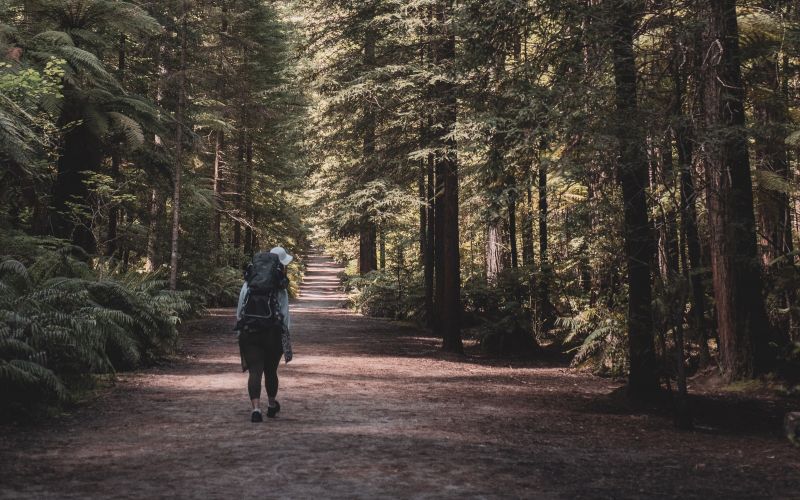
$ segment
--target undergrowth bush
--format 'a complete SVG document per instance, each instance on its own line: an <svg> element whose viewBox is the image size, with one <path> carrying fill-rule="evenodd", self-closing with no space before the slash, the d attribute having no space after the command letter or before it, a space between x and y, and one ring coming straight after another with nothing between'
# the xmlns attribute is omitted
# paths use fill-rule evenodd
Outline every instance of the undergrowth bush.
<svg viewBox="0 0 800 500"><path fill-rule="evenodd" d="M586 307L577 316L559 318L556 322L556 327L565 329L567 334L564 340L564 345L575 345L568 350L575 353L572 362L572 367L589 369L595 374L611 376L623 376L627 373L629 363L625 313L611 310L601 306Z"/></svg>
<svg viewBox="0 0 800 500"><path fill-rule="evenodd" d="M239 294L243 280L243 274L242 270L229 266L208 268L207 272L193 273L186 277L182 285L192 291L192 300L196 307L202 306L213 307L232 307L237 305Z"/></svg>
<svg viewBox="0 0 800 500"><path fill-rule="evenodd" d="M421 280L410 271L402 269L398 276L397 270L377 270L362 276L358 275L353 276L345 274L342 276L344 289L350 293L350 300L353 308L367 316L389 318L401 320L419 320L423 314L424 304L424 291L418 284Z"/></svg>
<svg viewBox="0 0 800 500"><path fill-rule="evenodd" d="M490 283L481 276L466 280L462 290L462 300L464 308L463 324L467 327L472 327L474 335L478 340L485 351L495 354L505 354L525 352L535 347L533 313L528 282L529 274L522 269L513 270L509 269L498 276L496 280Z"/></svg>
<svg viewBox="0 0 800 500"><path fill-rule="evenodd" d="M156 275L133 273L113 275L92 268L87 261L74 257L82 252L68 244L58 248L41 248L26 259L0 257L0 397L4 403L1 411L4 417L70 399L74 387L84 385L89 374L108 373L133 367L171 352L176 347L179 319L193 312L188 292L170 292L165 289L166 283Z"/></svg>

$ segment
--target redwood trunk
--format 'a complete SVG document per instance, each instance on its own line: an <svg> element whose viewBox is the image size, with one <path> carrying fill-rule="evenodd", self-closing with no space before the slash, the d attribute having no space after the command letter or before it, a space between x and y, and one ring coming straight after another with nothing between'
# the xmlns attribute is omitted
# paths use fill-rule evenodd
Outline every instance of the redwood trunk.
<svg viewBox="0 0 800 500"><path fill-rule="evenodd" d="M693 145L695 141L689 119L684 112L684 104L686 97L686 77L681 73L676 60L673 64L673 73L675 100L674 118L676 122L674 132L678 155L680 186L681 233L686 249L683 265L683 272L689 279L691 287L691 323L700 346L701 363L705 364L711 359L708 344L708 333L705 320L706 299L704 285L696 203L696 191L694 181L694 160ZM677 52L674 57L678 58Z"/></svg>
<svg viewBox="0 0 800 500"><path fill-rule="evenodd" d="M429 328L433 328L435 323L434 290L434 278L436 255L434 201L434 188L435 184L434 173L434 157L431 153L426 160L426 246L424 271L425 297L426 323Z"/></svg>
<svg viewBox="0 0 800 500"><path fill-rule="evenodd" d="M787 150L784 139L787 135L788 110L786 100L781 90L776 59L766 58L757 64L756 70L763 79L761 90L753 99L754 117L758 124L755 140L755 167L764 177L773 176L788 186L791 182ZM761 237L761 254L765 267L780 257L785 256L793 251L791 220L790 198L784 189L771 188L768 182L760 182L756 191L758 206L758 219Z"/></svg>
<svg viewBox="0 0 800 500"><path fill-rule="evenodd" d="M744 96L739 57L738 32L735 0L709 0L707 11L708 17L705 45L705 86L704 91L706 135L703 148L707 156L706 179L711 261L719 339L720 361L724 374L729 380L747 378L766 368L766 351L769 329L762 292L762 279L756 240L756 227L753 206L753 192L748 153L747 134L745 129Z"/></svg>
<svg viewBox="0 0 800 500"><path fill-rule="evenodd" d="M183 136L183 115L186 95L185 83L188 19L188 7L187 2L183 0L181 9L180 60L177 83L178 87L178 102L175 116L176 120L175 168L174 179L172 230L169 286L171 290L177 290L179 252L180 215L181 199L183 150L182 144Z"/></svg>
<svg viewBox="0 0 800 500"><path fill-rule="evenodd" d="M364 214L359 233L359 273L364 274L378 269L377 250L377 231L375 223L368 214ZM374 171L376 122L375 111L371 102L367 101L364 106L363 126L364 130L363 149L363 174L368 177ZM369 29L365 35L364 46L364 68L371 69L375 64L375 33Z"/></svg>
<svg viewBox="0 0 800 500"><path fill-rule="evenodd" d="M550 298L550 286L552 271L549 261L548 220L548 201L547 197L548 181L548 171L546 162L540 162L538 172L538 213L539 235L540 276L538 281L537 294L537 319L541 332L546 332L553 328L556 318L556 312Z"/></svg>
<svg viewBox="0 0 800 500"><path fill-rule="evenodd" d="M443 175L442 216L442 235L441 248L443 256L442 279L443 289L441 294L442 300L440 304L441 318L441 330L443 338L443 350L460 354L463 350L460 327L461 306L460 293L459 209L459 190L458 163L455 140L449 136L440 138L441 151L438 161ZM436 6L440 35L436 48L436 61L450 72L455 60L455 36L448 26L452 23L453 7L449 0L440 0ZM442 133L449 133L456 126L457 112L456 88L454 82L441 80L435 85L434 92L439 101L438 105L439 125L442 129Z"/></svg>
<svg viewBox="0 0 800 500"><path fill-rule="evenodd" d="M636 66L633 45L634 25L632 15L626 2L619 0L613 2L614 24L613 43L613 65L615 85L615 98L617 115L616 132L619 145L618 177L622 190L624 205L625 247L629 285L628 312L629 355L630 359L629 391L632 396L640 397L656 391L659 386L655 370L655 360L651 303L652 295L650 279L654 245L648 213L646 189L648 182L648 166L645 151L645 141L639 121L639 112L637 102Z"/></svg>

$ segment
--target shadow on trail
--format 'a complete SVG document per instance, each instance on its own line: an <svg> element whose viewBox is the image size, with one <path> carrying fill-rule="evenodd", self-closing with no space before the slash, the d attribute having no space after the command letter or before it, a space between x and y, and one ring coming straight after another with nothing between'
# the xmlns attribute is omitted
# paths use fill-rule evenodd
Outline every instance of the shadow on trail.
<svg viewBox="0 0 800 500"><path fill-rule="evenodd" d="M794 448L772 436L739 433L675 432L664 415L621 410L614 398L621 384L540 362L446 355L439 350L439 340L407 324L366 318L338 308L345 301L335 279L340 269L324 258L312 255L303 293L292 307L295 360L280 367L282 414L261 424L250 424L245 374L241 373L237 346L232 333L233 309L212 309L207 317L184 324L181 351L174 364L119 376L118 385L79 410L35 429L0 429L0 498L150 498L172 496L190 498L270 497L293 498L741 498L766 497L790 498L800 491L800 462Z"/></svg>

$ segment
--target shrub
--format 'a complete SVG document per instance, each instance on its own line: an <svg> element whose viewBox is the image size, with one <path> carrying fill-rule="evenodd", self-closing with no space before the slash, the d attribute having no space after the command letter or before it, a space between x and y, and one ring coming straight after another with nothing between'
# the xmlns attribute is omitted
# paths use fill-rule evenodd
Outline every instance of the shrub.
<svg viewBox="0 0 800 500"><path fill-rule="evenodd" d="M418 284L421 280L419 276L415 277L411 271L403 270L398 274L396 269L391 271L387 270L373 271L363 276L342 275L343 285L346 291L350 292L350 300L353 307L364 315L402 320L411 319L420 319L423 313L424 293Z"/></svg>
<svg viewBox="0 0 800 500"><path fill-rule="evenodd" d="M186 292L169 292L164 289L164 282L153 275L131 273L113 278L93 271L87 264L70 256L76 249L65 248L40 254L29 267L14 258L0 261L0 395L5 403L3 409L11 414L43 404L63 401L69 398L71 386L92 373L106 373L135 366L170 352L176 347L178 320L191 311Z"/></svg>
<svg viewBox="0 0 800 500"><path fill-rule="evenodd" d="M574 317L560 318L556 322L556 326L569 331L563 343L576 345L568 351L576 353L572 361L572 367L587 368L596 374L612 376L624 376L628 370L628 348L626 332L626 319L623 313L600 306L586 308Z"/></svg>
<svg viewBox="0 0 800 500"><path fill-rule="evenodd" d="M464 306L464 325L476 327L475 335L485 351L495 354L510 354L527 352L537 347L534 336L533 312L530 297L530 290L527 282L529 273L522 269L509 269L499 275L494 282L489 283L482 277L475 277L466 281L462 291L462 299Z"/></svg>

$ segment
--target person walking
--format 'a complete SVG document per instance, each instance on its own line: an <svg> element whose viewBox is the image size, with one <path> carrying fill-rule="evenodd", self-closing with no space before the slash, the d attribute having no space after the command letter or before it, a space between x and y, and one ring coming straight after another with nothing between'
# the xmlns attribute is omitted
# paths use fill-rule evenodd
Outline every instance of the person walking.
<svg viewBox="0 0 800 500"><path fill-rule="evenodd" d="M288 280L286 268L294 259L279 245L268 252L261 252L255 255L245 271L245 280L241 288L236 315L237 321L235 329L238 339L243 371L248 371L248 393L252 405L251 422L263 422L260 400L261 398L262 376L268 397L267 418L274 418L280 410L280 405L276 398L279 384L277 371L282 355L287 363L292 359L291 343L289 334L290 322L288 291Z"/></svg>

